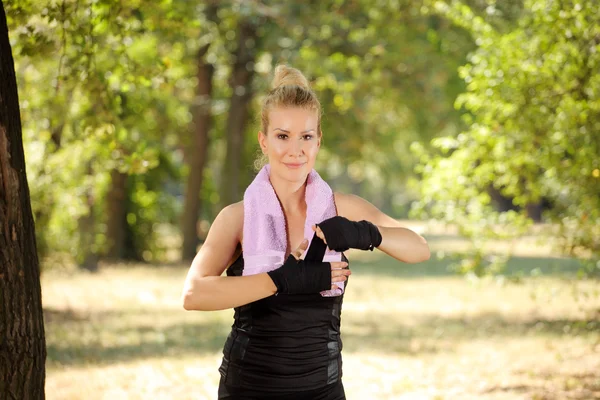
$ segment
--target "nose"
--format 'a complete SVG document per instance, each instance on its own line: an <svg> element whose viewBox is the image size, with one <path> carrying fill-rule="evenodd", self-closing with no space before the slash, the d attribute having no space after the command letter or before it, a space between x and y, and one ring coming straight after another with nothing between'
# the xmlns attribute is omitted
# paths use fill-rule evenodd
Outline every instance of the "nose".
<svg viewBox="0 0 600 400"><path fill-rule="evenodd" d="M303 144L304 144L302 140L292 140L291 143L292 141L290 148L290 154L294 156L301 156L303 153Z"/></svg>

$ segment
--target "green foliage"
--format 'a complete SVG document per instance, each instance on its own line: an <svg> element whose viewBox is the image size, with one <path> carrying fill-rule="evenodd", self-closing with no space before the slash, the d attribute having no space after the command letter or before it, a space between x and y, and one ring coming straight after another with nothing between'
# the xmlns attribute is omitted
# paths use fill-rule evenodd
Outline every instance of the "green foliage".
<svg viewBox="0 0 600 400"><path fill-rule="evenodd" d="M80 259L85 252L79 220L90 214L95 218L93 253L102 253L107 244L106 227L109 214L105 200L111 188L110 173L115 170L129 175L126 187L130 254L137 258L159 260L162 253L157 237L158 225L176 224L187 170L182 161L190 143L191 111L196 103L196 63L200 47L211 44L204 59L215 67L212 107L214 122L202 196L204 207L202 218L210 221L218 211L220 176L226 146L224 132L232 90L229 81L239 23L243 18L259 25L258 38L251 43L257 47L257 63L246 66L255 70L252 119L244 146L241 186L251 180L261 97L267 90L274 64L282 61L299 68L309 77L323 105L324 146L319 169L339 190L349 190L368 198L387 211L402 217L416 193L407 191L406 183L416 158L409 148L414 140L427 146L429 139L444 134L454 135L462 124L452 102L465 85L455 71L473 45L469 35L437 15L422 15L422 3L405 0L388 2L370 0L315 2L287 2L275 5L258 2L186 2L138 0L124 3L116 0L54 1L44 3L25 0L14 0L7 9L17 65L28 168L39 243L44 250L67 252Z"/></svg>
<svg viewBox="0 0 600 400"><path fill-rule="evenodd" d="M150 169L147 173L131 175L128 184L127 225L130 233L128 237L134 243L126 243L129 254L126 254L127 258L138 260L143 260L148 262L164 260L169 249L162 240L163 226L171 224L177 221L178 211L177 203L171 193L170 187L164 184L179 176L177 171L173 171L173 162L162 153L160 162L162 167Z"/></svg>
<svg viewBox="0 0 600 400"><path fill-rule="evenodd" d="M439 155L429 157L424 151L418 171L422 176L421 187L422 198L415 211L460 224L464 234L476 241L482 241L504 232L516 235L523 232L528 224L524 210L526 206L544 200L552 206L544 217L557 228L552 234L560 237L564 249L570 253L592 259L600 257L600 127L600 35L600 16L591 2L532 0L525 3L523 12L513 29L502 33L473 14L467 6L454 1L449 4L439 1L433 5L437 11L471 32L478 46L460 72L467 85L467 91L457 98L456 106L468 111L464 118L471 127L456 137L446 137L433 140ZM489 193L491 186L510 199L522 211L494 212ZM587 272L598 274L598 268Z"/></svg>
<svg viewBox="0 0 600 400"><path fill-rule="evenodd" d="M413 141L427 143L430 138L443 134L456 134L461 124L459 113L452 106L455 97L464 90L464 84L455 72L473 44L468 35L437 16L422 16L420 2L406 1L384 2L356 1L319 2L311 8L294 6L295 2L278 9L286 23L275 26L269 33L259 65L261 74L258 93L266 93L272 66L281 61L299 68L307 75L318 95L324 110L323 120L324 142L319 170L341 190L351 191L369 198L386 211L405 217L404 208L416 195L407 192L406 181L413 174L412 169L416 159L408 148ZM255 141L253 130L249 140Z"/></svg>
<svg viewBox="0 0 600 400"><path fill-rule="evenodd" d="M150 223L173 222L174 217L160 201L164 183L177 177L177 171L164 162L171 158L171 150L177 143L178 132L185 123L179 104L170 95L177 72L169 71L168 48L160 47L158 37L149 27L156 27L158 21L165 21L158 10L151 7L149 2L130 3L126 9L118 2L105 0L83 3L74 1L50 3L42 7L13 7L13 22L22 22L14 28L15 52L21 96L31 195L38 237L42 250L69 252L80 261L86 252L101 253L106 242L102 228L107 218L107 211L103 201L110 185L110 171L115 169L133 176L130 187L138 187L135 175L143 178L152 191L151 202L142 202L144 212L153 218ZM78 220L91 213L95 214L94 244L84 250ZM153 248L149 244L153 234L138 222L129 224L135 242L144 243L138 252ZM132 196L132 204L138 204L144 189L136 196ZM157 171L147 176L149 170Z"/></svg>

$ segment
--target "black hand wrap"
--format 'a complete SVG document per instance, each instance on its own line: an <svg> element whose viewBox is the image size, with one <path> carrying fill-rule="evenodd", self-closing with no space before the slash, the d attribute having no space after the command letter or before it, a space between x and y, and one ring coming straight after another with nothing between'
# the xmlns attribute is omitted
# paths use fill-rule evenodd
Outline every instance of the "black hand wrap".
<svg viewBox="0 0 600 400"><path fill-rule="evenodd" d="M340 252L353 248L363 250L372 250L381 244L382 237L377 226L365 220L355 222L340 216L335 216L316 225L321 228L327 242L327 246L332 250Z"/></svg>
<svg viewBox="0 0 600 400"><path fill-rule="evenodd" d="M279 268L268 273L277 288L277 293L290 294L315 294L325 290L331 289L331 266L329 262L322 262L326 247L323 241L315 235L307 252L305 260L296 260L293 255L289 256L284 264Z"/></svg>
<svg viewBox="0 0 600 400"><path fill-rule="evenodd" d="M323 240L315 234L313 234L313 238L304 258L305 261L315 261L319 262L323 261L326 252L327 246Z"/></svg>

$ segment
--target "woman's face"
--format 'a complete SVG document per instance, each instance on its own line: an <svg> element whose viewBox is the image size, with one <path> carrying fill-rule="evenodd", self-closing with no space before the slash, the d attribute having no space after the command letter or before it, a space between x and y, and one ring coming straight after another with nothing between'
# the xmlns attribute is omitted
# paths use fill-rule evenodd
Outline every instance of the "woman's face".
<svg viewBox="0 0 600 400"><path fill-rule="evenodd" d="M268 133L259 132L258 137L262 152L268 155L269 163L271 167L271 174L275 174L288 181L304 181L314 165L321 141L318 130L318 116L317 111L293 107L295 108L275 108L269 112L269 120Z"/></svg>

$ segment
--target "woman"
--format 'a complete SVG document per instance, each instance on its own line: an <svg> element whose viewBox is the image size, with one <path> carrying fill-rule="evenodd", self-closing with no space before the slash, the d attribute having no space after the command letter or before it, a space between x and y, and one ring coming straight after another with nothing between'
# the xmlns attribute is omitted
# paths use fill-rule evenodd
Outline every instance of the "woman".
<svg viewBox="0 0 600 400"><path fill-rule="evenodd" d="M271 90L265 98L262 111L262 129L258 134L258 142L268 161L245 192L243 201L225 207L217 216L202 247L192 263L184 285L183 300L185 310L215 310L235 308L235 321L224 348L218 399L346 399L342 383L340 325L341 303L350 271L343 251L352 248L371 250L376 248L403 262L414 263L429 259L428 245L421 236L402 226L361 197L333 192L313 168L321 143L321 106L301 71L284 66L277 66Z"/></svg>

